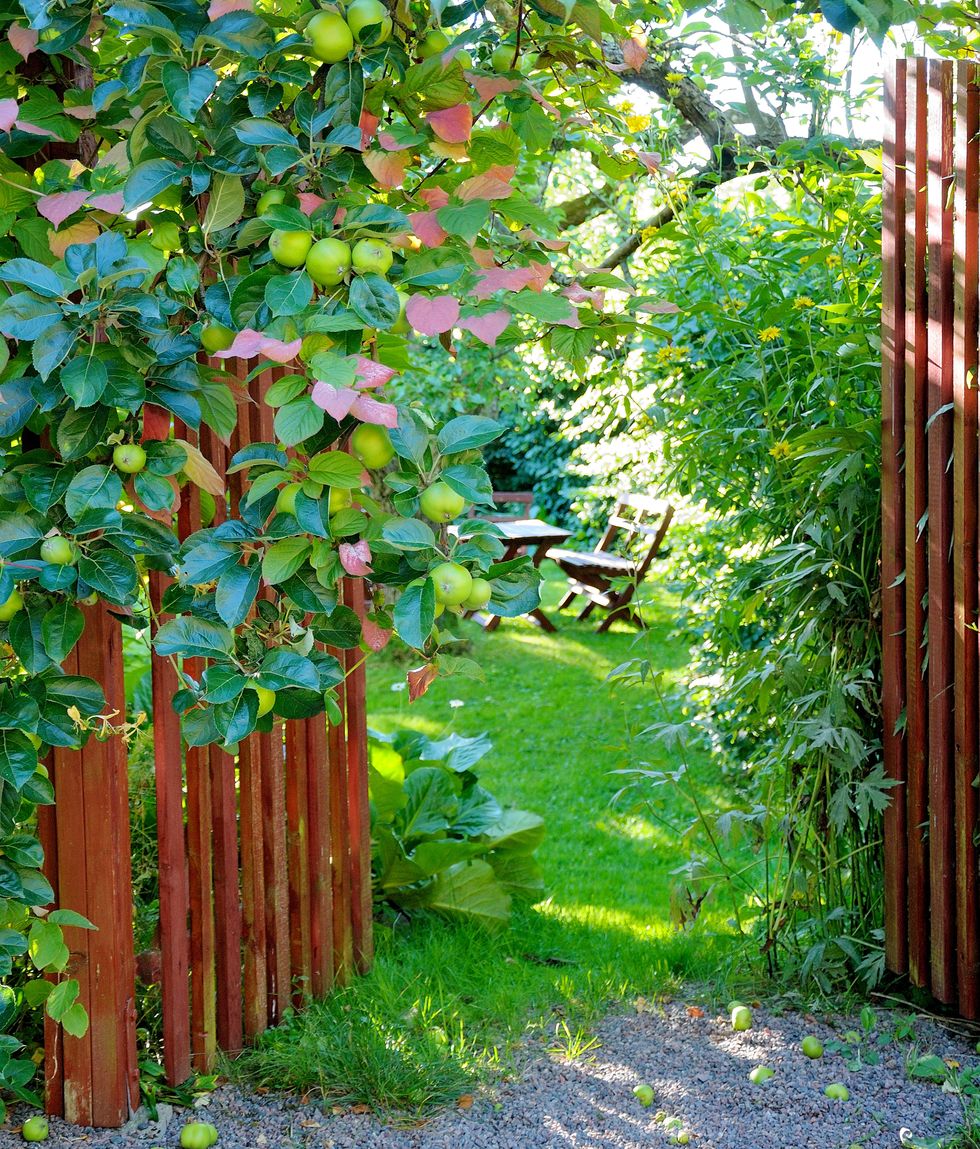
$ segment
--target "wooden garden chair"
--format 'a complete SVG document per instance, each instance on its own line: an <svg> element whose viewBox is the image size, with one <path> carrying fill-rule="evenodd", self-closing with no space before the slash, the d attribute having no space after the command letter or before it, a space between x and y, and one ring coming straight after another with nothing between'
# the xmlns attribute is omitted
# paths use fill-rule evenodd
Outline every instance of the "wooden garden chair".
<svg viewBox="0 0 980 1149"><path fill-rule="evenodd" d="M548 556L558 564L570 581L570 588L559 604L557 609L564 610L580 595L588 600L577 618L584 621L598 606L608 612L597 630L604 633L617 618L625 619L640 627L644 626L642 618L630 604L637 588L642 583L653 560L660 553L661 545L674 513L672 506L641 494L629 494L620 499L603 535L594 551L586 553L565 549L551 549ZM629 580L617 589L612 585L618 580ZM618 544L624 553L615 553L611 548ZM639 538L649 540L642 546L637 545Z"/></svg>
<svg viewBox="0 0 980 1149"><path fill-rule="evenodd" d="M505 509L489 513L471 508L469 513L470 517L478 517L486 521L497 522L508 522L531 518L531 511L534 500L534 495L532 491L493 491L493 498L494 506ZM514 513L513 507L521 508L520 513Z"/></svg>

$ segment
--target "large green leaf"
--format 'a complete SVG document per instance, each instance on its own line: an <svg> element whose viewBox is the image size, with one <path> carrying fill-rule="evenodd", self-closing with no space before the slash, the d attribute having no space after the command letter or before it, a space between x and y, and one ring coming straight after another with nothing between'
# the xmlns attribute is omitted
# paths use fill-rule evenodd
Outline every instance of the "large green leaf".
<svg viewBox="0 0 980 1149"><path fill-rule="evenodd" d="M218 657L230 655L234 648L234 639L231 629L191 616L183 616L164 623L159 629L153 640L153 645L158 655L183 655L189 657Z"/></svg>
<svg viewBox="0 0 980 1149"><path fill-rule="evenodd" d="M459 917L478 922L490 930L499 930L506 926L510 915L511 899L497 880L492 867L485 861L478 859L458 863L437 876L432 885L426 889L422 903L429 909L451 917Z"/></svg>

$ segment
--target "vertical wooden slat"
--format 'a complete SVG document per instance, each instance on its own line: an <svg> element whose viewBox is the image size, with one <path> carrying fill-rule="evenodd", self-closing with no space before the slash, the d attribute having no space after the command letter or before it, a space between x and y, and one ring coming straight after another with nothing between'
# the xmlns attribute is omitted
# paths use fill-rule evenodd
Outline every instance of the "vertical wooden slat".
<svg viewBox="0 0 980 1149"><path fill-rule="evenodd" d="M151 680L154 726L154 765L157 820L158 872L160 915L161 983L164 1066L167 1081L173 1086L182 1083L190 1074L189 900L184 819L182 749L179 718L170 703L179 685L177 673L169 658L151 657ZM171 414L160 408L144 407L143 439L168 440ZM165 619L161 617L162 597L170 579L155 570L149 574L149 596L155 621L151 627L152 634Z"/></svg>
<svg viewBox="0 0 980 1149"><path fill-rule="evenodd" d="M366 732L366 677L363 651L357 648L345 652L347 669L345 731L348 769L347 784L347 831L350 843L352 933L353 959L357 972L363 972L370 966L373 954L371 881L370 817L368 799L368 762ZM362 618L365 612L364 585L360 579L344 579L344 602Z"/></svg>
<svg viewBox="0 0 980 1149"><path fill-rule="evenodd" d="M977 64L964 62L957 64L955 157L956 179L954 252L955 304L953 360L954 426L954 540L953 557L955 620L954 670L955 676L955 728L956 938L958 1002L961 1014L975 1019L980 1013L980 910L977 887L977 851L974 841L978 810L975 782L978 772L978 636L977 631L978 575L977 516L978 506L978 413L976 389L980 220L978 201L980 190L980 93Z"/></svg>
<svg viewBox="0 0 980 1149"><path fill-rule="evenodd" d="M928 296L926 277L927 221L927 74L925 60L908 61L906 177L907 199L906 289L905 468L906 514L905 526L906 654L908 892L908 970L913 983L920 986L928 983L930 935L927 837L928 821L928 699L926 678L927 510L926 440Z"/></svg>
<svg viewBox="0 0 980 1149"><path fill-rule="evenodd" d="M309 843L309 801L308 720L286 722L285 733L286 755L286 801L292 992L292 1001L297 1005L312 993L311 881Z"/></svg>
<svg viewBox="0 0 980 1149"><path fill-rule="evenodd" d="M316 996L323 996L334 981L333 917L331 860L330 771L326 721L322 715L306 723L307 744L308 782L307 804L309 833L310 917L312 989Z"/></svg>
<svg viewBox="0 0 980 1149"><path fill-rule="evenodd" d="M952 62L929 60L928 131L929 161L928 190L929 278L927 436L929 557L928 562L929 819L931 982L932 993L945 1004L954 1000L956 992L955 916L955 843L953 819L954 724L953 719L953 577L951 555L953 532L952 466L953 416L952 330L953 326L953 220L951 196L953 177Z"/></svg>
<svg viewBox="0 0 980 1149"><path fill-rule="evenodd" d="M45 1110L49 1115L64 1116L64 1098L63 1029L44 1013L44 1096ZM55 807L45 806L38 809L38 835L44 854L44 872L52 887L55 905L60 905L60 894L58 882L58 839ZM66 662L65 669L72 665L78 667L74 651ZM50 754L47 761L49 776L53 776L54 764ZM49 975L49 980L56 981L58 975Z"/></svg>
<svg viewBox="0 0 980 1149"><path fill-rule="evenodd" d="M353 948L351 898L351 877L348 828L347 762L345 740L345 725L329 725L327 732L329 771L329 799L331 830L331 886L334 978L343 985L350 980L353 966ZM347 687L346 682L337 687L338 700L343 714L347 713ZM344 651L334 651L342 666L346 666Z"/></svg>
<svg viewBox="0 0 980 1149"><path fill-rule="evenodd" d="M283 731L281 722L275 721L272 733L259 733L257 737L261 767L262 856L265 875L265 898L268 1010L270 1023L278 1021L290 998L289 890L288 886ZM256 402L252 410L253 441L274 442L273 410L264 402L264 396L272 382L284 372L278 369L262 372L252 385ZM275 598L271 588L266 588L265 597Z"/></svg>
<svg viewBox="0 0 980 1149"><path fill-rule="evenodd" d="M200 1071L208 1071L213 1065L217 1050L216 1025L216 964L211 831L212 813L209 748L192 746L186 748L185 759L188 874L190 895L191 1017L191 1050L193 1066ZM179 536L184 539L201 528L200 492L189 484L184 490L178 518ZM199 682L204 669L204 659L194 658L184 660L184 672Z"/></svg>
<svg viewBox="0 0 980 1149"><path fill-rule="evenodd" d="M905 589L900 580L904 570L905 526L903 454L904 448L905 370L905 135L907 63L899 58L888 70L885 89L885 135L883 153L882 413L882 578L883 750L886 775L896 781L884 817L884 849L886 940L886 961L890 970L903 974L907 968L907 917L906 742L899 724L905 708Z"/></svg>
<svg viewBox="0 0 980 1149"><path fill-rule="evenodd" d="M237 1051L243 1047L242 1021L241 898L239 883L238 828L234 759L217 746L208 748L209 787L211 800L216 994L215 1012L217 1044L224 1050ZM228 451L212 430L201 427L201 450L219 475L224 476L228 466ZM224 522L227 516L224 496L215 496L214 525Z"/></svg>

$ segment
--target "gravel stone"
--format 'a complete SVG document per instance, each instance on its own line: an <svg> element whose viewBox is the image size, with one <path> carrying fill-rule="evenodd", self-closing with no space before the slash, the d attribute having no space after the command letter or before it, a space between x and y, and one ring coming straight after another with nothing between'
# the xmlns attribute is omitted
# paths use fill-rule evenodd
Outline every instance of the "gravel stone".
<svg viewBox="0 0 980 1149"><path fill-rule="evenodd" d="M938 1136L956 1130L963 1111L957 1098L933 1084L908 1080L905 1057L930 1051L967 1065L977 1060L973 1047L932 1022L916 1022L916 1045L886 1045L879 1064L850 1072L837 1052L809 1061L798 1047L803 1036L812 1032L827 1044L848 1029L861 1029L853 1019L841 1018L832 1026L796 1012L777 1016L755 1008L753 1029L735 1034L724 1015L696 1016L700 1011L675 1003L605 1020L595 1031L602 1044L574 1062L529 1049L520 1077L477 1096L471 1108L443 1112L425 1124L386 1123L369 1114L336 1114L274 1094L258 1095L228 1085L217 1090L195 1116L219 1127L219 1149L626 1149L655 1149L672 1145L672 1129L657 1111L680 1120L697 1149L846 1149L856 1143L863 1149L895 1149L903 1143L903 1130L918 1136ZM186 1116L178 1111L162 1128L156 1122L123 1131L84 1130L53 1119L49 1149L174 1149ZM27 1112L20 1108L0 1131L0 1146L23 1145L15 1131ZM648 1082L657 1094L651 1108L642 1107L631 1091L640 1082ZM761 1063L773 1068L775 1076L759 1087L748 1082L749 1070ZM846 1103L825 1098L823 1088L831 1082L843 1082L851 1095ZM879 1012L879 1031L890 1029L889 1015Z"/></svg>

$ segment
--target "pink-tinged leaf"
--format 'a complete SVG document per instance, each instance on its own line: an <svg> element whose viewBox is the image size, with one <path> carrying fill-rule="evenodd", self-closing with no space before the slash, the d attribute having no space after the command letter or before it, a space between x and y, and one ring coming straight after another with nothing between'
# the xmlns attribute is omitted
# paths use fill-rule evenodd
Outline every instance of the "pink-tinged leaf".
<svg viewBox="0 0 980 1149"><path fill-rule="evenodd" d="M208 14L209 20L213 22L222 16L235 11L252 11L253 7L252 0L211 0L208 9Z"/></svg>
<svg viewBox="0 0 980 1149"><path fill-rule="evenodd" d="M342 566L349 575L362 576L372 573L371 561L372 557L369 545L365 540L360 540L354 543L341 543L338 548L339 558Z"/></svg>
<svg viewBox="0 0 980 1149"><path fill-rule="evenodd" d="M650 314L678 314L682 310L675 304L668 301L650 302L640 304L636 310Z"/></svg>
<svg viewBox="0 0 980 1149"><path fill-rule="evenodd" d="M366 110L362 109L358 125L361 131L361 150L365 150L377 130L380 121L378 116Z"/></svg>
<svg viewBox="0 0 980 1149"><path fill-rule="evenodd" d="M641 151L637 153L637 157L643 164L649 174L655 174L660 170L661 160L662 158L659 153Z"/></svg>
<svg viewBox="0 0 980 1149"><path fill-rule="evenodd" d="M327 201L316 193L306 192L300 192L297 197L299 202L299 209L307 216L311 215L315 210Z"/></svg>
<svg viewBox="0 0 980 1149"><path fill-rule="evenodd" d="M470 252L475 264L482 269L490 269L496 266L495 261L495 255L493 251L486 247L474 245L470 245Z"/></svg>
<svg viewBox="0 0 980 1149"><path fill-rule="evenodd" d="M424 188L419 191L419 197L430 209L435 210L447 206L450 199L448 192L442 188Z"/></svg>
<svg viewBox="0 0 980 1149"><path fill-rule="evenodd" d="M381 387L397 374L396 370L372 360L362 356L357 356L356 367L357 387L362 388L374 388Z"/></svg>
<svg viewBox="0 0 980 1149"><path fill-rule="evenodd" d="M227 349L213 353L215 358L223 359L232 358L262 358L283 364L290 362L298 356L302 343L302 339L296 339L287 343L250 328L246 328L236 334L234 341Z"/></svg>
<svg viewBox="0 0 980 1149"><path fill-rule="evenodd" d="M520 81L505 77L494 77L482 76L475 73L467 73L467 78L476 90L481 100L485 101L493 99L499 95L512 92L520 86Z"/></svg>
<svg viewBox="0 0 980 1149"><path fill-rule="evenodd" d="M461 319L458 326L469 331L490 348L495 347L497 340L510 323L511 317L510 313L501 309L482 315L472 316Z"/></svg>
<svg viewBox="0 0 980 1149"><path fill-rule="evenodd" d="M604 305L605 297L605 290L600 287L589 289L581 286L577 281L560 292L574 304L590 303L595 310L601 311Z"/></svg>
<svg viewBox="0 0 980 1149"><path fill-rule="evenodd" d="M382 188L389 190L399 188L404 181L406 169L411 161L411 155L407 152L387 152L379 150L372 150L362 153L362 161L378 182Z"/></svg>
<svg viewBox="0 0 980 1149"><path fill-rule="evenodd" d="M544 110L558 119L560 118L558 110L536 89L530 85L528 87L529 93L532 97Z"/></svg>
<svg viewBox="0 0 980 1149"><path fill-rule="evenodd" d="M7 35L9 43L22 58L26 60L37 47L39 35L37 30L17 24L12 24L8 29Z"/></svg>
<svg viewBox="0 0 980 1149"><path fill-rule="evenodd" d="M401 144L395 135L387 131L380 131L377 138L379 146L386 151L391 152L398 152L406 150L405 146Z"/></svg>
<svg viewBox="0 0 980 1149"><path fill-rule="evenodd" d="M42 136L57 139L58 137L56 133L40 126L18 118L14 125L17 129L27 134Z"/></svg>
<svg viewBox="0 0 980 1149"><path fill-rule="evenodd" d="M532 262L527 269L529 273L528 278L527 285L530 289L538 292L542 291L553 275L554 269L550 263Z"/></svg>
<svg viewBox="0 0 980 1149"><path fill-rule="evenodd" d="M48 245L53 255L57 258L63 258L68 247L74 245L86 245L95 242L101 233L98 224L90 218L83 219L59 231L48 230Z"/></svg>
<svg viewBox="0 0 980 1149"><path fill-rule="evenodd" d="M468 104L459 104L452 107L428 113L426 117L429 125L438 138L450 144L460 144L469 141L473 123L473 112Z"/></svg>
<svg viewBox="0 0 980 1149"><path fill-rule="evenodd" d="M42 197L37 203L38 212L57 227L66 219L82 207L88 196L88 192L84 189L75 191L54 193Z"/></svg>
<svg viewBox="0 0 980 1149"><path fill-rule="evenodd" d="M563 240L551 239L541 236L530 228L525 228L516 234L521 238L528 242L536 243L550 251L564 251L568 246L568 240Z"/></svg>
<svg viewBox="0 0 980 1149"><path fill-rule="evenodd" d="M379 652L389 643L393 631L381 627L368 618L364 618L362 622L362 638L371 651Z"/></svg>
<svg viewBox="0 0 980 1149"><path fill-rule="evenodd" d="M95 110L93 105L81 105L67 106L64 108L65 114L79 120L89 120L95 118Z"/></svg>
<svg viewBox="0 0 980 1149"><path fill-rule="evenodd" d="M572 306L570 315L563 319L555 321L556 325L570 328L577 329L582 327L582 323L579 317L577 309Z"/></svg>
<svg viewBox="0 0 980 1149"><path fill-rule="evenodd" d="M517 291L527 288L540 292L548 282L553 272L551 264L535 262L526 267L504 268L492 268L482 273L472 293L477 299L485 299L498 290Z"/></svg>
<svg viewBox="0 0 980 1149"><path fill-rule="evenodd" d="M88 202L92 207L106 212L112 214L118 214L122 212L124 204L124 198L121 192L115 193L105 193L91 197Z"/></svg>
<svg viewBox="0 0 980 1149"><path fill-rule="evenodd" d="M407 672L406 678L408 685L409 702L412 702L423 696L428 690L432 683L436 679L438 672L434 663L427 663L423 666Z"/></svg>
<svg viewBox="0 0 980 1149"><path fill-rule="evenodd" d="M17 119L18 109L18 104L16 99L10 98L0 100L0 132L9 132L14 126Z"/></svg>
<svg viewBox="0 0 980 1149"><path fill-rule="evenodd" d="M645 46L634 36L620 43L624 62L628 68L634 71L639 71L648 58L648 52Z"/></svg>
<svg viewBox="0 0 980 1149"><path fill-rule="evenodd" d="M417 293L408 300L405 312L407 320L415 330L422 334L430 336L440 335L450 330L455 326L460 314L460 303L454 296L445 295L429 298Z"/></svg>
<svg viewBox="0 0 980 1149"><path fill-rule="evenodd" d="M512 195L514 190L510 182L514 175L514 166L500 166L491 168L461 183L457 189L457 195L464 201L505 199Z"/></svg>
<svg viewBox="0 0 980 1149"><path fill-rule="evenodd" d="M437 216L435 211L413 213L409 218L410 227L417 238L425 245L430 248L439 246L447 239L448 234L438 222Z"/></svg>
<svg viewBox="0 0 980 1149"><path fill-rule="evenodd" d="M381 402L361 392L351 406L349 413L362 422L383 426L390 429L398 427L398 417L397 408L392 404Z"/></svg>
<svg viewBox="0 0 980 1149"><path fill-rule="evenodd" d="M355 402L358 398L358 392L352 388L337 388L330 384L320 381L316 381L310 394L313 402L339 422L349 414Z"/></svg>

